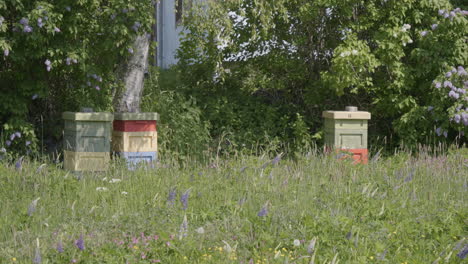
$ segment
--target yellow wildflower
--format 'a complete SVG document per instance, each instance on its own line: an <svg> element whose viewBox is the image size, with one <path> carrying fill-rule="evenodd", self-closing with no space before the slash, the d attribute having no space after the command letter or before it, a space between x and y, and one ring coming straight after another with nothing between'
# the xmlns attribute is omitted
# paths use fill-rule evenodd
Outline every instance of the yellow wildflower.
<svg viewBox="0 0 468 264"><path fill-rule="evenodd" d="M17 260L14 256L12 259L13 262L16 262Z"/></svg>

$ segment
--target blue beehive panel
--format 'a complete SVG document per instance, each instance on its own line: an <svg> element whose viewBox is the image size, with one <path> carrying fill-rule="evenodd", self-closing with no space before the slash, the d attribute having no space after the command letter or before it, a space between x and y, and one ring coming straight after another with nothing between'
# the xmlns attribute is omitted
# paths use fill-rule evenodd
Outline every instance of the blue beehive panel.
<svg viewBox="0 0 468 264"><path fill-rule="evenodd" d="M134 169L137 164L140 163L147 163L149 164L155 162L157 159L157 152L118 152L117 155L118 155L126 160L129 168Z"/></svg>

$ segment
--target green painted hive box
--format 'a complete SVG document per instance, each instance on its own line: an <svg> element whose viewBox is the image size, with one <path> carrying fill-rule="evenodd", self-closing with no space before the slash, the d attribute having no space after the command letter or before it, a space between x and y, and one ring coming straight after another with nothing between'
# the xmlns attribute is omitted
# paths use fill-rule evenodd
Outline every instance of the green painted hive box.
<svg viewBox="0 0 468 264"><path fill-rule="evenodd" d="M357 107L346 107L346 111L324 111L322 115L324 118L324 129L325 135L324 137L326 146L339 149L367 149L368 125L368 120L370 120L371 116L370 112L357 111Z"/></svg>
<svg viewBox="0 0 468 264"><path fill-rule="evenodd" d="M112 130L113 115L110 113L91 113L69 112L65 112L61 117L65 120L64 139L64 150L76 152L110 152L110 145Z"/></svg>

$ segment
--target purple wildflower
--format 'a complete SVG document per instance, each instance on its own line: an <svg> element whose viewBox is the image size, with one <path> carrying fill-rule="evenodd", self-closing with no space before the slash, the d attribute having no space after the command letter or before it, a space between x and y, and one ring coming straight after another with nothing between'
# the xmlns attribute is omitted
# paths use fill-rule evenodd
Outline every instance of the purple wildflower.
<svg viewBox="0 0 468 264"><path fill-rule="evenodd" d="M35 94L30 98L33 100L37 99L39 97L37 96L39 95Z"/></svg>
<svg viewBox="0 0 468 264"><path fill-rule="evenodd" d="M99 91L100 91L101 88L99 86L95 86L95 89Z"/></svg>
<svg viewBox="0 0 468 264"><path fill-rule="evenodd" d="M446 131L444 131L443 134L446 139L448 136L448 132Z"/></svg>
<svg viewBox="0 0 468 264"><path fill-rule="evenodd" d="M167 201L168 203L173 205L176 198L176 190L174 189L172 189L169 193Z"/></svg>
<svg viewBox="0 0 468 264"><path fill-rule="evenodd" d="M23 18L18 22L21 24L25 26L28 25L29 21L27 18Z"/></svg>
<svg viewBox="0 0 468 264"><path fill-rule="evenodd" d="M457 92L461 94L466 94L466 90L462 88L458 88L460 89L457 89Z"/></svg>
<svg viewBox="0 0 468 264"><path fill-rule="evenodd" d="M72 61L72 59L68 57L66 59L66 63L67 65L71 65Z"/></svg>
<svg viewBox="0 0 468 264"><path fill-rule="evenodd" d="M427 109L427 111L431 111L435 108L432 106L428 106Z"/></svg>
<svg viewBox="0 0 468 264"><path fill-rule="evenodd" d="M465 259L468 254L468 244L466 244L463 248L457 255L457 257L459 257L461 259Z"/></svg>
<svg viewBox="0 0 468 264"><path fill-rule="evenodd" d="M77 63L77 59L72 59L72 61L75 65Z"/></svg>
<svg viewBox="0 0 468 264"><path fill-rule="evenodd" d="M34 256L33 263L36 264L40 264L42 261L41 255L39 247L36 247L35 254L35 258Z"/></svg>
<svg viewBox="0 0 468 264"><path fill-rule="evenodd" d="M436 82L435 84L435 88L440 89L442 86L443 85L439 82Z"/></svg>
<svg viewBox="0 0 468 264"><path fill-rule="evenodd" d="M183 210L186 210L188 206L188 201L190 190L188 190L182 195L180 200L183 206Z"/></svg>
<svg viewBox="0 0 468 264"><path fill-rule="evenodd" d="M98 76L96 80L99 82L103 82L101 81L103 80L101 76Z"/></svg>
<svg viewBox="0 0 468 264"><path fill-rule="evenodd" d="M440 15L444 15L446 11L443 9L442 9L438 11L439 16Z"/></svg>
<svg viewBox="0 0 468 264"><path fill-rule="evenodd" d="M84 242L83 235L82 236L81 234L79 239L75 241L75 244L78 249L82 251L85 250L85 246Z"/></svg>
<svg viewBox="0 0 468 264"><path fill-rule="evenodd" d="M444 13L443 17L446 18L447 18L451 15L447 12L445 13Z"/></svg>
<svg viewBox="0 0 468 264"><path fill-rule="evenodd" d="M444 81L444 82L443 86L446 87L451 87L454 85L449 81Z"/></svg>
<svg viewBox="0 0 468 264"><path fill-rule="evenodd" d="M6 140L5 142L6 146L10 146L11 145L11 141L10 140Z"/></svg>
<svg viewBox="0 0 468 264"><path fill-rule="evenodd" d="M454 117L454 119L455 123L459 124L461 120L461 116L458 114L457 113Z"/></svg>
<svg viewBox="0 0 468 264"><path fill-rule="evenodd" d="M57 244L56 248L59 253L63 253L64 251L62 240L59 240Z"/></svg>
<svg viewBox="0 0 468 264"><path fill-rule="evenodd" d="M0 26L3 24L4 20L5 20L3 16L0 16Z"/></svg>
<svg viewBox="0 0 468 264"><path fill-rule="evenodd" d="M451 72L453 74L457 73L457 69L454 67L452 67Z"/></svg>
<svg viewBox="0 0 468 264"><path fill-rule="evenodd" d="M56 26L54 29L54 32L58 33L62 31L58 28Z"/></svg>
<svg viewBox="0 0 468 264"><path fill-rule="evenodd" d="M39 202L40 198L36 198L38 199L33 200L28 207L28 208L27 212L28 216L32 216L35 211L36 211L38 200Z"/></svg>
<svg viewBox="0 0 468 264"><path fill-rule="evenodd" d="M465 112L461 114L462 119L465 126L468 126L468 113L465 113Z"/></svg>
<svg viewBox="0 0 468 264"><path fill-rule="evenodd" d="M87 85L90 86L91 86L91 82L89 81L87 81Z"/></svg>
<svg viewBox="0 0 468 264"><path fill-rule="evenodd" d="M281 159L282 155L282 153L279 154L273 159L271 163L273 164L271 165L275 165L279 163Z"/></svg>
<svg viewBox="0 0 468 264"><path fill-rule="evenodd" d="M128 13L128 9L127 8L123 8L125 9L122 9L122 13Z"/></svg>
<svg viewBox="0 0 468 264"><path fill-rule="evenodd" d="M15 131L15 135L17 138L21 138L21 134L18 130L16 133Z"/></svg>
<svg viewBox="0 0 468 264"><path fill-rule="evenodd" d="M132 54L133 54L134 50L132 48L128 48L128 52Z"/></svg>
<svg viewBox="0 0 468 264"><path fill-rule="evenodd" d="M23 31L23 32L28 33L32 32L33 30L33 28L31 26L28 25L24 26Z"/></svg>
<svg viewBox="0 0 468 264"><path fill-rule="evenodd" d="M71 7L69 6L67 6L65 7L66 11L70 12L71 11Z"/></svg>
<svg viewBox="0 0 468 264"><path fill-rule="evenodd" d="M10 140L13 141L15 139L16 135L15 133L14 133L10 135Z"/></svg>
<svg viewBox="0 0 468 264"><path fill-rule="evenodd" d="M419 34L423 37L425 36L429 33L427 31L423 31Z"/></svg>
<svg viewBox="0 0 468 264"><path fill-rule="evenodd" d="M437 29L438 25L439 24L432 24L431 27L432 31L433 30Z"/></svg>
<svg viewBox="0 0 468 264"><path fill-rule="evenodd" d="M440 126L438 129L437 127L435 131L437 135L437 136L441 136L442 134L442 129Z"/></svg>
<svg viewBox="0 0 468 264"><path fill-rule="evenodd" d="M452 72L447 72L445 75L445 77L450 78L452 76Z"/></svg>
<svg viewBox="0 0 468 264"><path fill-rule="evenodd" d="M111 14L110 18L112 19L110 20L114 20L116 18L116 14Z"/></svg>
<svg viewBox="0 0 468 264"><path fill-rule="evenodd" d="M455 17L456 16L456 12L452 11L449 13L451 17Z"/></svg>
<svg viewBox="0 0 468 264"><path fill-rule="evenodd" d="M257 215L260 217L265 217L268 213L268 211L267 204L265 204L258 213Z"/></svg>
<svg viewBox="0 0 468 264"><path fill-rule="evenodd" d="M4 49L4 55L5 57L9 56L9 52L11 52L7 49Z"/></svg>
<svg viewBox="0 0 468 264"><path fill-rule="evenodd" d="M29 146L31 143L31 141L26 141L25 144L27 146Z"/></svg>
<svg viewBox="0 0 468 264"><path fill-rule="evenodd" d="M47 66L50 66L51 65L51 61L49 59L45 59L47 60L43 63Z"/></svg>

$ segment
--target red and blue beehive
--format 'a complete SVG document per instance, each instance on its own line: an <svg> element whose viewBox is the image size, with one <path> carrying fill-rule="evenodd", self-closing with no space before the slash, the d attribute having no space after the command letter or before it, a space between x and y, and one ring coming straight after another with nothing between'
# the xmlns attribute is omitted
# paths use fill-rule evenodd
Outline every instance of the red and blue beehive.
<svg viewBox="0 0 468 264"><path fill-rule="evenodd" d="M355 163L361 163L366 164L368 161L368 150L367 146L368 130L368 122L371 118L370 112L358 111L358 107L348 106L345 111L324 111L322 115L325 120L324 128L326 149L330 150L333 149L338 152L342 152L345 157L349 157L353 159Z"/></svg>
<svg viewBox="0 0 468 264"><path fill-rule="evenodd" d="M156 113L116 113L114 115L112 139L112 151L119 156L126 160L129 168L132 169L139 163L152 163L156 161L158 148L157 141L157 121L160 116Z"/></svg>

